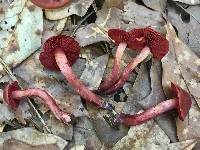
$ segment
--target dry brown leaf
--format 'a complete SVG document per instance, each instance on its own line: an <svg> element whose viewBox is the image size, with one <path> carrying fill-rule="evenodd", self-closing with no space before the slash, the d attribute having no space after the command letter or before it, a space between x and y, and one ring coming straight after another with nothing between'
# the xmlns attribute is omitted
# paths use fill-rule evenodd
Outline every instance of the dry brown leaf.
<svg viewBox="0 0 200 150"><path fill-rule="evenodd" d="M198 18L199 16L200 10L200 6L195 6L197 8L191 10L194 6L189 7L188 10L189 13L190 11L190 15L186 13L187 9L186 8L184 12L184 9L181 5L177 5L173 3L172 4L168 6L168 17L173 26L177 29L178 33L178 37L186 44L199 56L200 56L200 18Z"/></svg>
<svg viewBox="0 0 200 150"><path fill-rule="evenodd" d="M0 43L0 51L1 49L0 55L8 66L13 67L14 67L20 63L29 56L41 46L41 39L43 28L43 16L42 9L33 5L30 1L26 2L26 0L21 0L17 1L17 0L10 4L10 7L5 11L4 18L3 17L0 23L2 29L0 32L0 39L4 42ZM4 71L2 65L0 65L0 70L1 76Z"/></svg>
<svg viewBox="0 0 200 150"><path fill-rule="evenodd" d="M69 142L67 142L61 138L54 135L50 134L41 133L31 128L21 128L23 129L13 130L15 131L4 132L0 133L0 149L11 149L19 147L26 149L32 148L32 150L37 150L35 149L43 150L47 150L47 148L54 150L55 149L59 150L63 150L64 148L68 143ZM46 147L43 147L44 146Z"/></svg>
<svg viewBox="0 0 200 150"><path fill-rule="evenodd" d="M141 125L131 127L128 133L128 135L123 138L118 142L117 142L112 150L139 150L143 149L154 150L154 149L159 150L167 149L168 145L170 142L170 141L167 136L159 126L152 121L149 121Z"/></svg>
<svg viewBox="0 0 200 150"><path fill-rule="evenodd" d="M197 142L197 140L195 139L190 139L192 140L188 140L180 142L173 143L169 144L168 149L169 150L193 150L193 149L195 146Z"/></svg>
<svg viewBox="0 0 200 150"><path fill-rule="evenodd" d="M91 121L88 117L78 117L80 118L76 118L76 124L75 124L73 129L74 133L73 136L73 140L70 142L68 147L66 148L69 149L73 147L79 145L85 145L86 148L84 149L100 149L102 146L102 144L99 139L96 135L95 130Z"/></svg>
<svg viewBox="0 0 200 150"><path fill-rule="evenodd" d="M167 0L142 0L146 6L158 11L163 12L165 10L166 6Z"/></svg>
<svg viewBox="0 0 200 150"><path fill-rule="evenodd" d="M149 73L147 67L145 63L143 63L140 68L138 75L131 90L130 89L130 94L128 96L127 102L125 104L123 108L123 112L127 114L134 114L138 112L141 108L138 104L137 102L140 101L149 95L151 91L150 78Z"/></svg>
<svg viewBox="0 0 200 150"><path fill-rule="evenodd" d="M105 0L104 5L104 7L110 8L114 7L121 8L123 7L123 4L124 0Z"/></svg>
<svg viewBox="0 0 200 150"><path fill-rule="evenodd" d="M108 61L108 55L102 55L104 56L97 57L97 58L92 60L87 63L86 62L86 67L82 74L80 78L85 84L86 86L90 88L90 90L97 90L101 82L104 72L105 69Z"/></svg>
<svg viewBox="0 0 200 150"><path fill-rule="evenodd" d="M176 1L187 4L192 5L200 4L200 0L173 0Z"/></svg>

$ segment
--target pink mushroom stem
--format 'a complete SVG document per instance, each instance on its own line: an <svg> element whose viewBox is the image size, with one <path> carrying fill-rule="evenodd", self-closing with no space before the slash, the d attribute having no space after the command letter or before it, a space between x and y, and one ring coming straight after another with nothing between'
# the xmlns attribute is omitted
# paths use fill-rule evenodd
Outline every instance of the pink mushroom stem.
<svg viewBox="0 0 200 150"><path fill-rule="evenodd" d="M99 88L99 91L104 91L111 87L119 78L120 72L121 59L127 46L127 44L125 43L120 43L118 46L117 50L116 51L114 63L111 73L106 78L101 84Z"/></svg>
<svg viewBox="0 0 200 150"><path fill-rule="evenodd" d="M130 73L134 70L136 66L148 57L148 56L151 52L149 47L144 47L138 55L133 59L131 61L127 66L122 74L119 78L117 82L114 85L104 92L104 94L109 94L113 93L122 87L125 83L129 77Z"/></svg>
<svg viewBox="0 0 200 150"><path fill-rule="evenodd" d="M67 58L65 54L62 49L56 49L54 55L55 53L55 57L57 64L61 71L64 76L71 86L74 87L75 91L80 94L82 98L83 98L87 101L91 102L95 104L99 107L102 108L106 108L108 107L107 103L104 102L102 98L101 98L95 94L84 85L77 77L74 73L71 67L68 62Z"/></svg>
<svg viewBox="0 0 200 150"><path fill-rule="evenodd" d="M132 115L120 114L119 114L115 120L115 122L121 123L128 126L133 126L141 124L161 114L168 111L173 109L177 107L177 100L175 99L169 99L171 100L167 100L151 108L150 108L139 114Z"/></svg>
<svg viewBox="0 0 200 150"><path fill-rule="evenodd" d="M47 105L52 112L56 117L57 119L61 120L66 123L71 121L70 115L67 113L61 110L58 106L55 101L45 90L41 90L41 89L36 88L34 89L21 90L13 91L11 97L14 99L19 100L25 97L37 96L41 98L43 101L43 103Z"/></svg>

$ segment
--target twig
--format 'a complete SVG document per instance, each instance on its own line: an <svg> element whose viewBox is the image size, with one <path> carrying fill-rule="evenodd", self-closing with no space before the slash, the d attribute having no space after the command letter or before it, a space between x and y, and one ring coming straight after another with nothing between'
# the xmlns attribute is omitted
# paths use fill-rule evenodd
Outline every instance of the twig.
<svg viewBox="0 0 200 150"><path fill-rule="evenodd" d="M47 132L51 133L51 130L50 130L41 116L38 111L30 100L31 99L27 98L29 100L27 101L29 105L34 111L42 124L46 130ZM10 69L1 57L0 58L0 62L3 66L6 72L13 81L18 81L16 77L14 75ZM21 89L23 89L23 88L19 82L18 82ZM37 124L36 126L38 126Z"/></svg>

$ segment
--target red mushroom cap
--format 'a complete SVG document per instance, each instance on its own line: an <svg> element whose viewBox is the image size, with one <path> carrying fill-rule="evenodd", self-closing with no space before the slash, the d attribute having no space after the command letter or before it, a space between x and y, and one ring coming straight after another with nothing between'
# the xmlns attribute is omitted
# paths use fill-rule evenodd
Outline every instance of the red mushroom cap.
<svg viewBox="0 0 200 150"><path fill-rule="evenodd" d="M32 2L33 3L39 7L43 8L44 9L53 9L62 7L70 2L70 0L31 0Z"/></svg>
<svg viewBox="0 0 200 150"><path fill-rule="evenodd" d="M173 83L171 83L171 87L173 96L176 98L177 102L177 107L178 113L180 120L182 120L183 121L185 117L186 117L188 113L190 108L191 108L192 102L190 96L187 92L177 85Z"/></svg>
<svg viewBox="0 0 200 150"><path fill-rule="evenodd" d="M19 105L20 101L12 98L12 96L11 96L13 91L21 90L20 89L20 88L17 81L14 81L13 83L6 85L3 91L3 97L5 101L11 108L16 109Z"/></svg>
<svg viewBox="0 0 200 150"><path fill-rule="evenodd" d="M146 28L144 29L145 31L145 39L147 39L146 42L147 40L147 45L150 47L151 51L151 52L155 58L161 59L168 53L169 49L169 43L167 39L161 34L150 28Z"/></svg>
<svg viewBox="0 0 200 150"><path fill-rule="evenodd" d="M130 41L129 39L130 44L129 44L130 46L132 42L133 47L134 46L136 38L139 38L144 37L144 39L141 44L141 47L138 47L138 50L141 50L143 48L142 45L150 47L151 51L151 52L155 58L161 59L168 53L169 47L169 43L168 41L163 35L158 32L153 30L154 29L148 28L141 28L139 29L134 29L130 31Z"/></svg>
<svg viewBox="0 0 200 150"><path fill-rule="evenodd" d="M62 49L64 52L69 62L69 65L73 65L79 57L80 52L80 48L79 43L73 38L68 36L62 35L58 35L60 36L55 36L51 37L45 42L43 46L43 50L40 54L39 58L43 66L51 70L61 71L57 65L54 55L54 51L57 49Z"/></svg>
<svg viewBox="0 0 200 150"><path fill-rule="evenodd" d="M129 33L123 30L119 29L112 29L108 30L108 36L113 40L114 40L117 45L118 45L123 42L127 43L129 39L130 36Z"/></svg>
<svg viewBox="0 0 200 150"><path fill-rule="evenodd" d="M136 50L142 50L146 45L146 40L144 34L144 30L142 29L134 29L129 32L130 36L128 43L129 47L130 48Z"/></svg>
<svg viewBox="0 0 200 150"><path fill-rule="evenodd" d="M120 29L110 29L108 32L108 36L113 40L114 40L117 45L118 45L123 42L127 43L127 46L128 48L140 50L145 47L145 41L144 36L139 36L136 34L135 34L128 32L125 31Z"/></svg>

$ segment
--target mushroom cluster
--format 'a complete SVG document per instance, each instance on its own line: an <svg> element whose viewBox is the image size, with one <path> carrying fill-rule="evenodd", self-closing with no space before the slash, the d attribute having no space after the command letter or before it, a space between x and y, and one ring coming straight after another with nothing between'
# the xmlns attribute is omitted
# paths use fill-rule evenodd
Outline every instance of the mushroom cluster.
<svg viewBox="0 0 200 150"><path fill-rule="evenodd" d="M112 29L108 31L108 33L109 37L115 41L119 46L118 46L116 54L113 68L111 73L100 86L99 91L99 92L107 94L110 94L116 91L124 85L130 74L135 68L138 64L145 60L149 54L152 54L154 58L161 59L167 54L169 48L169 44L167 39L164 36L150 28L142 28L140 29L134 29L129 32L124 31L119 29ZM121 75L119 76L120 65L120 60L126 47L126 46L132 50L139 50L140 52L136 57L131 60L131 61L126 67Z"/></svg>
<svg viewBox="0 0 200 150"><path fill-rule="evenodd" d="M135 68L138 64L145 60L148 55L151 54L157 59L161 59L165 56L168 51L169 47L168 40L164 36L150 28L142 28L140 29L134 29L128 32L118 29L112 29L108 31L108 34L111 39L113 39L118 46L115 56L114 64L111 72L101 84L97 93L110 94L116 91L123 86L129 77L130 74ZM114 107L110 104L103 100L100 96L93 92L81 81L80 81L76 75L73 71L71 67L76 61L79 57L80 49L79 43L73 38L68 36L62 35L53 36L46 40L43 46L42 50L40 54L39 59L42 65L47 69L55 71L60 71L68 82L81 97L87 102L95 104L99 108L105 109L109 111L112 111ZM131 115L120 113L115 115L112 121L115 125L121 123L128 126L137 125L149 120L163 113L172 109L177 109L180 120L184 120L188 113L192 102L190 97L188 93L182 89L178 85L171 83L171 90L174 95L172 99L163 102L139 114ZM11 108L15 110L19 105L21 99L27 97L36 96L40 98L49 108L56 117L58 119L66 123L71 122L71 116L69 113L65 112L59 108L54 99L44 90L36 88L23 90L19 88L17 80L12 83L5 86L3 95L5 101ZM131 60L122 73L120 73L121 59L126 48L139 51L139 53L136 57ZM45 5L46 8L53 8L49 7L55 3L55 7L62 4L62 5L66 4L69 0L53 0L49 5ZM31 0L35 3L41 2L39 5L43 7L43 2L35 0Z"/></svg>

